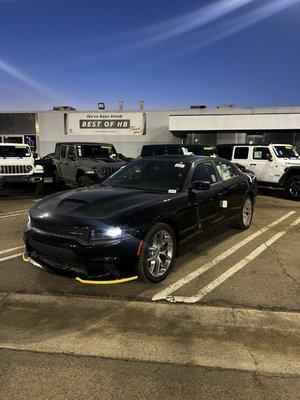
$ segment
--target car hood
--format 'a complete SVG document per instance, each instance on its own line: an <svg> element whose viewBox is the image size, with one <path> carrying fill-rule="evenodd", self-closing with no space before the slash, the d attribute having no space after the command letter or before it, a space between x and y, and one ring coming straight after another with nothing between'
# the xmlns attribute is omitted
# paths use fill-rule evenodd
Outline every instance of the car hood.
<svg viewBox="0 0 300 400"><path fill-rule="evenodd" d="M106 187L98 185L86 188L82 188L65 192L47 197L39 202L32 210L33 215L39 211L46 215L61 215L73 217L100 219L113 218L121 216L129 216L134 212L165 201L177 195L165 193L154 193L137 190L118 188Z"/></svg>
<svg viewBox="0 0 300 400"><path fill-rule="evenodd" d="M118 166L126 164L127 163L119 159L105 158L96 158L98 159L92 158L84 158L81 161L81 163L93 164L91 165L95 166L103 166L103 164L107 164L111 166Z"/></svg>

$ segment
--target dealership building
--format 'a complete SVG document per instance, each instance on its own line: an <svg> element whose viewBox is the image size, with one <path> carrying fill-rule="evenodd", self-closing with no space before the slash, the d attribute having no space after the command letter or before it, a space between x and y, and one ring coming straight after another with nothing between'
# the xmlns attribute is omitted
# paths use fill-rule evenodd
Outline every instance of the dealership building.
<svg viewBox="0 0 300 400"><path fill-rule="evenodd" d="M103 142L114 144L118 152L131 157L139 156L143 144L168 143L200 143L213 145L228 143L283 143L294 144L300 151L300 107L270 107L242 108L230 105L213 108L207 108L203 106L193 106L189 109L171 110L99 110L83 111L75 110L70 107L55 107L50 111L0 111L0 143L13 142L34 144L39 154L43 156L54 151L56 142L71 141Z"/></svg>

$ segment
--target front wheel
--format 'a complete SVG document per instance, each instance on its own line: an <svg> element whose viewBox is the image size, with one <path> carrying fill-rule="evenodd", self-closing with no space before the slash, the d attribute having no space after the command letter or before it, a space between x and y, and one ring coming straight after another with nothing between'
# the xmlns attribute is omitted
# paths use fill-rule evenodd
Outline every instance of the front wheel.
<svg viewBox="0 0 300 400"><path fill-rule="evenodd" d="M253 213L253 203L252 199L248 195L244 200L240 213L239 218L237 225L236 224L237 229L243 230L247 230L250 226L252 221Z"/></svg>
<svg viewBox="0 0 300 400"><path fill-rule="evenodd" d="M294 176L288 179L286 186L286 192L289 198L293 200L299 200L300 198L300 176L298 175L296 176Z"/></svg>
<svg viewBox="0 0 300 400"><path fill-rule="evenodd" d="M143 249L138 261L138 273L141 280L154 283L164 280L165 278L171 270L174 264L176 255L176 240L175 235L172 229L169 225L162 223L158 223L149 230L145 237L143 245Z"/></svg>

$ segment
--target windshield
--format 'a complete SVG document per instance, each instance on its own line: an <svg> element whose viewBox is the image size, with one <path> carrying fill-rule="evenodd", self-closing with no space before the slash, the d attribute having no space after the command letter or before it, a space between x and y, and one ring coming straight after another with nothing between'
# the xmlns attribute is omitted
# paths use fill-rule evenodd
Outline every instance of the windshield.
<svg viewBox="0 0 300 400"><path fill-rule="evenodd" d="M98 144L100 145L78 145L77 148L77 153L79 157L88 158L107 158L115 156L117 156L116 152L113 146L111 145L102 145Z"/></svg>
<svg viewBox="0 0 300 400"><path fill-rule="evenodd" d="M104 185L106 185L114 187L127 188L158 192L164 192L175 193L182 190L189 169L189 165L183 162L179 162L168 160L151 160L141 159L132 161L118 171L113 175L104 181Z"/></svg>
<svg viewBox="0 0 300 400"><path fill-rule="evenodd" d="M11 146L5 145L1 145L0 148L0 157L5 157L3 158L10 157L29 157L31 156L31 152L28 146L27 145L17 144L15 145L9 145Z"/></svg>
<svg viewBox="0 0 300 400"><path fill-rule="evenodd" d="M282 145L280 146L274 146L276 154L278 158L298 158L299 156L299 155L296 150L292 145Z"/></svg>

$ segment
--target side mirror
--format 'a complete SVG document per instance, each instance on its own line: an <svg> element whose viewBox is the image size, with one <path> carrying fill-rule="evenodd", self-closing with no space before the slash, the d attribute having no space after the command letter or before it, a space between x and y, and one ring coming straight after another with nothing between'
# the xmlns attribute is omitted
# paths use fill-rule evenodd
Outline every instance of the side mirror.
<svg viewBox="0 0 300 400"><path fill-rule="evenodd" d="M194 190L198 191L201 190L209 190L211 186L210 182L206 181L193 181L192 184L191 189Z"/></svg>
<svg viewBox="0 0 300 400"><path fill-rule="evenodd" d="M266 156L268 161L272 161L272 155L269 153L268 152L267 156Z"/></svg>
<svg viewBox="0 0 300 400"><path fill-rule="evenodd" d="M33 158L36 159L38 158L38 153L37 152L33 152Z"/></svg>

